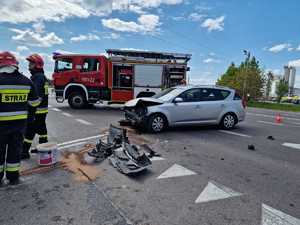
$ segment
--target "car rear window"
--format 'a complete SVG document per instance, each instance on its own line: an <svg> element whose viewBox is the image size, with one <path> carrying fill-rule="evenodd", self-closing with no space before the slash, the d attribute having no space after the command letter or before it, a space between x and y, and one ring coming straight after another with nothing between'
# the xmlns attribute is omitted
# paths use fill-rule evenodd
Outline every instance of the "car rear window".
<svg viewBox="0 0 300 225"><path fill-rule="evenodd" d="M201 101L218 101L226 99L230 94L230 91L217 89L213 89L207 88L208 89L203 88L202 91L201 97Z"/></svg>

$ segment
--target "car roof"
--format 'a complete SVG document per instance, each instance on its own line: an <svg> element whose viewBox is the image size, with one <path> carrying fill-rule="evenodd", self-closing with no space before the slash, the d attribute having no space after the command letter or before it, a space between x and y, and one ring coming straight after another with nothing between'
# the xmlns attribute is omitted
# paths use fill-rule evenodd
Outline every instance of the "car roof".
<svg viewBox="0 0 300 225"><path fill-rule="evenodd" d="M227 87L215 85L184 85L186 86L182 85L180 86L176 86L176 88L184 89L186 90L194 88L206 88L221 89L230 91L234 91L235 90Z"/></svg>

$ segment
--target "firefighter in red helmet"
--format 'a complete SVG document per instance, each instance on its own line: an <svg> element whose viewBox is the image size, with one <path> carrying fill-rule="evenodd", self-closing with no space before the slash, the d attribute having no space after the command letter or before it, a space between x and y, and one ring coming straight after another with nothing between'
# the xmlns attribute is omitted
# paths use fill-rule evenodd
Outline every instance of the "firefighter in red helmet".
<svg viewBox="0 0 300 225"><path fill-rule="evenodd" d="M20 159L30 159L30 150L35 134L39 134L39 144L48 142L47 128L46 123L46 119L48 111L48 90L49 84L47 79L44 73L43 66L44 68L44 61L41 56L37 54L33 54L26 58L29 63L29 70L31 74L31 79L37 91L37 93L41 101L40 105L37 107L35 112L31 112L34 116L35 119L30 123L28 124L25 135L23 151ZM36 149L31 151L31 153L36 153Z"/></svg>
<svg viewBox="0 0 300 225"><path fill-rule="evenodd" d="M35 88L31 80L21 74L18 70L18 62L15 57L15 56L8 52L0 52L0 186L5 174L10 184L14 185L19 183L20 156L23 146L23 137L25 130L28 117L28 111L30 107L36 107L40 102L35 90Z"/></svg>

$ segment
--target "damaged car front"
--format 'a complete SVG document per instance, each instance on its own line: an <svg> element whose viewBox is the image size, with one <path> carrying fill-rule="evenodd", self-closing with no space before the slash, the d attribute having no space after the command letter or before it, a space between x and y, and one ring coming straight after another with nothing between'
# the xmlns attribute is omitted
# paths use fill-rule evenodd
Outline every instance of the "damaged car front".
<svg viewBox="0 0 300 225"><path fill-rule="evenodd" d="M157 94L150 98L137 98L129 101L125 104L124 108L125 116L126 120L130 121L131 124L136 126L139 128L145 129L150 132L160 132L168 126L168 113L164 111L164 107L161 106L172 102L174 98L184 90L184 88L169 88Z"/></svg>

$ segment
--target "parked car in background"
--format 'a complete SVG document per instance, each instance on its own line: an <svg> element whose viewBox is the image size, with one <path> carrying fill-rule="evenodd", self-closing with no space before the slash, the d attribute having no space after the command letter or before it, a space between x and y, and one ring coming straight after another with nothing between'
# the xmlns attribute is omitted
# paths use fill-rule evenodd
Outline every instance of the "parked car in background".
<svg viewBox="0 0 300 225"><path fill-rule="evenodd" d="M219 125L225 129L233 129L237 123L243 121L245 118L245 106L240 96L236 92L235 90L224 87L216 86L202 86L179 86L167 89L156 95L150 98L138 98L128 101L125 105L124 109L126 119L132 121L130 122L150 132L156 133L160 132L169 127L184 125L196 125L200 124L207 125Z"/></svg>

